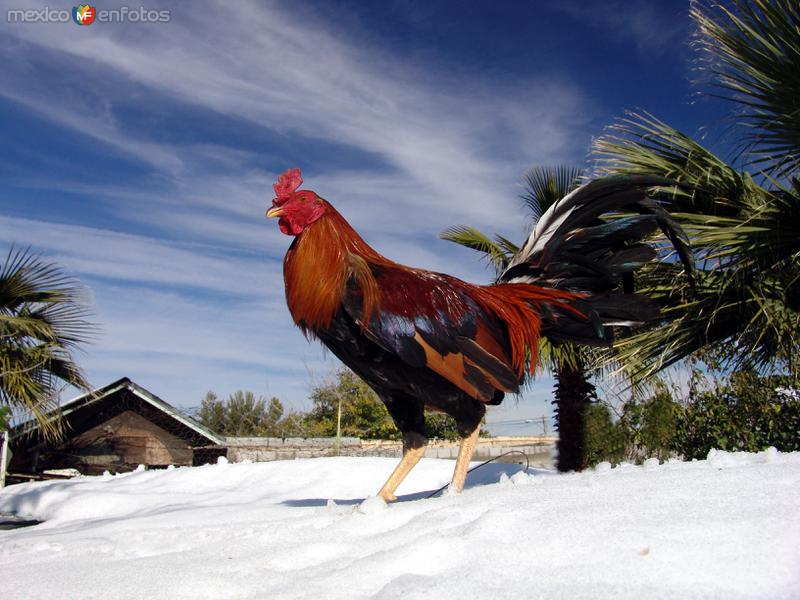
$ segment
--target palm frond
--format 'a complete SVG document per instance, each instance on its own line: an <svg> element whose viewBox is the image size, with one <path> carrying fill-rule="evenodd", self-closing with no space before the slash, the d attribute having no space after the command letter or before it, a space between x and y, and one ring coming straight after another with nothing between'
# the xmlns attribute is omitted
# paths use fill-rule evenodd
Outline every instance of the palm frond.
<svg viewBox="0 0 800 600"><path fill-rule="evenodd" d="M639 331L617 340L614 356L634 378L646 378L697 353L728 369L754 369L764 371L781 365L790 364L796 349L795 335L800 328L800 313L788 308L785 301L786 282L780 279L739 281L737 275L722 271L707 271L697 274L697 295L684 301L674 300L662 309L662 321L657 327ZM661 289L662 296L670 293L666 286ZM658 295L658 290L652 290L653 295Z"/></svg>
<svg viewBox="0 0 800 600"><path fill-rule="evenodd" d="M498 245L505 251L507 255L512 256L519 251L519 246L513 242L503 236L499 234L495 234L495 240Z"/></svg>
<svg viewBox="0 0 800 600"><path fill-rule="evenodd" d="M722 217L709 215L673 213L675 217L681 220L697 246L704 249L706 259L718 261L722 267L732 266L739 270L756 270L762 273L778 268L785 264L797 265L800 258L800 202L793 204L785 204L776 200L773 195L765 191L770 200L765 204L734 217Z"/></svg>
<svg viewBox="0 0 800 600"><path fill-rule="evenodd" d="M588 372L596 371L595 366L599 368L603 365L595 359L599 349L570 343L555 344L546 337L542 337L539 344L537 369L542 372L555 372L561 367L584 370Z"/></svg>
<svg viewBox="0 0 800 600"><path fill-rule="evenodd" d="M529 169L525 174L525 190L522 197L532 216L532 223L536 223L544 212L574 189L579 186L584 171L578 167L563 165L557 166L536 166Z"/></svg>
<svg viewBox="0 0 800 600"><path fill-rule="evenodd" d="M89 384L71 354L82 344L92 339L96 327L90 322L79 283L56 266L25 250L11 248L5 262L0 268L0 404L10 406L16 411L35 418L46 437L55 437L60 433L61 423L54 415L60 390L69 385L85 390L89 390Z"/></svg>
<svg viewBox="0 0 800 600"><path fill-rule="evenodd" d="M608 129L607 133L594 141L592 151L595 161L595 175L654 175L675 181L684 186L671 189L660 197L672 210L724 216L737 214L740 207L734 203L750 198L761 190L748 175L739 172L687 135L679 131L648 113L629 112Z"/></svg>
<svg viewBox="0 0 800 600"><path fill-rule="evenodd" d="M512 255L506 243L513 245L502 237L496 242L475 228L467 226L455 226L442 231L439 235L440 239L447 240L482 253L484 258L491 264L496 273L500 273L507 267Z"/></svg>
<svg viewBox="0 0 800 600"><path fill-rule="evenodd" d="M90 341L97 328L86 320L89 314L80 283L57 267L26 249L17 249L12 246L0 270L0 336L16 335L27 336L44 341L51 341L72 346Z"/></svg>
<svg viewBox="0 0 800 600"><path fill-rule="evenodd" d="M713 75L721 96L736 103L738 122L747 127L753 164L758 164L784 175L800 167L800 4L795 0L734 0L731 9L721 5L709 7L698 1L692 3L690 14L699 27L698 44L704 52L702 67Z"/></svg>

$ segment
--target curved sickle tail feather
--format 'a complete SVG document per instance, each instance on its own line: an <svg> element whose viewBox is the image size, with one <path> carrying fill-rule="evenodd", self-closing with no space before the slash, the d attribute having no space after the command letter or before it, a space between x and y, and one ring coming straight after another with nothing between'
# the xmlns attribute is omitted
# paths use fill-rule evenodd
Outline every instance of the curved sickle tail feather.
<svg viewBox="0 0 800 600"><path fill-rule="evenodd" d="M578 293L582 297L571 302L585 317L581 318L557 305L542 306L541 333L555 343L571 342L607 346L613 342L612 326L633 326L655 319L660 314L657 303L633 291L633 277L635 272L656 258L657 252L644 241L660 230L670 240L692 283L693 257L688 238L680 226L659 203L647 194L652 188L675 187L674 181L652 176L615 176L592 181L568 194L542 215L528 239L498 279L498 283L524 283Z"/></svg>

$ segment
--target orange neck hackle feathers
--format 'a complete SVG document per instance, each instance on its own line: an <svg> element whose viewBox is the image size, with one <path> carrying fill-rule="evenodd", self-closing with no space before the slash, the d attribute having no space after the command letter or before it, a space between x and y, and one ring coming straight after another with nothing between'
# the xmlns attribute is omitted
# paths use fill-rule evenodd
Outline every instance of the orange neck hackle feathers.
<svg viewBox="0 0 800 600"><path fill-rule="evenodd" d="M287 302L295 322L307 335L328 326L339 307L345 294L348 279L353 276L363 293L365 319L377 308L379 292L368 263L378 261L383 258L371 248L331 205L324 201L325 213L295 239L286 256L284 263L284 274Z"/></svg>

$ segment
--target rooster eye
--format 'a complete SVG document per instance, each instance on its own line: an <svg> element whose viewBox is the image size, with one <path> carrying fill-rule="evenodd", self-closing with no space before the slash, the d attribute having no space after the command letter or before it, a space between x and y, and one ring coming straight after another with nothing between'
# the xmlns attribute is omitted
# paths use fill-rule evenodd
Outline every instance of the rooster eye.
<svg viewBox="0 0 800 600"><path fill-rule="evenodd" d="M307 197L305 196L301 196L300 200L303 202L306 202L307 201Z"/></svg>

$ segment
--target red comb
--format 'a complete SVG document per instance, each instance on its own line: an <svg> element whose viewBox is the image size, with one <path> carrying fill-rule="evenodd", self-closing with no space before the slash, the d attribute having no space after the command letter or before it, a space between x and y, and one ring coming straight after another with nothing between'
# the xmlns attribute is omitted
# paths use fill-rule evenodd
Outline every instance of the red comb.
<svg viewBox="0 0 800 600"><path fill-rule="evenodd" d="M302 183L302 178L300 168L294 168L287 170L279 176L278 181L273 186L276 196L274 200L274 204L279 205L287 201L290 197Z"/></svg>

